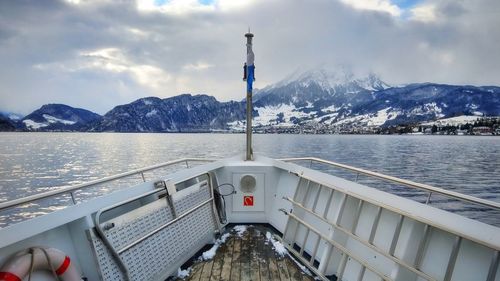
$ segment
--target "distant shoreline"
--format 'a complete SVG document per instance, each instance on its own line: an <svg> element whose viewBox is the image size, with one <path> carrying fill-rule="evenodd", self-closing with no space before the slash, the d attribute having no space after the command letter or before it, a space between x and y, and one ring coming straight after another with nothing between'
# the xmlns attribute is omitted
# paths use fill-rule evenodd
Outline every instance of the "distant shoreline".
<svg viewBox="0 0 500 281"><path fill-rule="evenodd" d="M325 135L334 136L353 136L357 135L362 136L442 136L465 137L496 137L500 136L500 134L491 134L477 135L465 134L461 135L453 134L431 134L409 133L404 133L400 134L396 133L390 134L383 134L353 133L334 133L332 134L326 133L260 133L253 132L253 135L302 135L321 136ZM212 132L208 131L200 132L122 132L104 131L100 132L80 131L0 131L0 134L13 133L25 133L34 134L38 133L45 134L59 133L63 133L100 134L209 134L232 135L245 135L245 132Z"/></svg>

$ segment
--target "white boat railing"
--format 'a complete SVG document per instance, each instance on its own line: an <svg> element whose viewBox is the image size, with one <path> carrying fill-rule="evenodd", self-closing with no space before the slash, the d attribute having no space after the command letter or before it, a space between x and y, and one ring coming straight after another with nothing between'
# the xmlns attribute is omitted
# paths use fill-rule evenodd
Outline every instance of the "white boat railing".
<svg viewBox="0 0 500 281"><path fill-rule="evenodd" d="M74 191L79 190L87 189L96 185L121 179L135 175L140 175L143 182L147 182L144 173L155 170L182 163L186 165L186 168L189 168L189 162L212 162L217 159L203 158L182 158L174 160L126 172L84 183L60 188L50 191L29 196L12 200L6 202L0 203L0 211L42 199L52 197L63 194L68 193L71 195L73 204L77 204L74 195Z"/></svg>
<svg viewBox="0 0 500 281"><path fill-rule="evenodd" d="M426 202L426 204L430 202L432 194L435 193L451 198L488 207L496 210L500 210L500 203L452 191L440 188L425 184L415 182L383 174L362 169L343 164L314 157L300 157L296 158L288 158L278 159L278 160L287 162L306 161L315 162L347 170L355 173L359 176L359 174L391 182L400 184L411 188L423 190L429 193Z"/></svg>

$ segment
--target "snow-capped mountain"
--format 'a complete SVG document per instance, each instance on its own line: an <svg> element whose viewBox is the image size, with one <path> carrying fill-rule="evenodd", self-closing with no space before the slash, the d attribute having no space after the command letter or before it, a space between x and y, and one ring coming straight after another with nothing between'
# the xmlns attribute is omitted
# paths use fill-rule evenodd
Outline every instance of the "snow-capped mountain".
<svg viewBox="0 0 500 281"><path fill-rule="evenodd" d="M364 77L357 77L350 72L345 70L332 72L322 69L317 69L299 74L294 74L284 80L260 90L255 96L254 108L258 113L253 122L257 125L289 126L297 124L318 123L337 126L353 125L358 126L384 126L420 122L461 115L500 116L500 87L457 86L427 83L421 84L413 84L397 87L391 87L374 74L370 74Z"/></svg>
<svg viewBox="0 0 500 281"><path fill-rule="evenodd" d="M90 126L89 130L94 131L137 132L181 132L208 131L216 129L227 129L227 123L237 120L241 120L245 118L245 107L243 103L234 101L226 102L219 102L214 97L206 95L196 95L185 94L164 99L154 97L149 97L140 99L128 104L118 106L113 109L104 115L102 119Z"/></svg>
<svg viewBox="0 0 500 281"><path fill-rule="evenodd" d="M64 131L68 130L71 131L80 130L84 125L97 120L102 116L87 110L79 108L75 108L62 104L47 104L36 110L23 118L18 123L21 128L32 131L56 131L60 130Z"/></svg>
<svg viewBox="0 0 500 281"><path fill-rule="evenodd" d="M335 127L384 127L396 125L430 122L440 119L460 116L459 120L468 120L470 116L500 116L500 87L488 86L461 86L425 83L391 87L375 74L356 76L344 68L335 71L318 69L293 74L281 81L257 91L254 95L254 126L288 127L298 125L323 124ZM131 103L117 106L101 117L89 111L58 104L45 105L17 122L8 119L0 120L1 125L0 130L12 130L13 123L19 129L53 131L63 130L82 131L149 132L197 132L230 129L242 131L245 127L245 101L219 102L213 96L184 94L164 99L154 97L141 98Z"/></svg>

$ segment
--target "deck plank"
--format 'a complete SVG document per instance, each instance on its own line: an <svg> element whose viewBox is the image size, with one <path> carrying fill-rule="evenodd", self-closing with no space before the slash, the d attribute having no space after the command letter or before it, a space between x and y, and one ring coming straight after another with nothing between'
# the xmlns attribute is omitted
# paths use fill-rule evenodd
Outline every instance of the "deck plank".
<svg viewBox="0 0 500 281"><path fill-rule="evenodd" d="M230 280L233 281L239 281L240 279L240 259L241 239L235 238L233 244L234 242L233 251L233 257L231 263L231 275Z"/></svg>
<svg viewBox="0 0 500 281"><path fill-rule="evenodd" d="M257 233L261 233L257 231L256 235L250 235L251 238L249 242L250 253L250 277L252 281L260 281L259 263L258 258L259 260L259 254L256 248L258 241L259 235L257 235Z"/></svg>
<svg viewBox="0 0 500 281"><path fill-rule="evenodd" d="M204 265L202 264L195 264L194 266L193 264L192 271L190 277L191 277L190 280L195 281L199 281L201 277L201 275Z"/></svg>
<svg viewBox="0 0 500 281"><path fill-rule="evenodd" d="M259 265L260 275L261 281L270 281L269 268L269 259L268 254L267 256L264 249L269 245L264 244L266 243L265 239L263 236L259 236L257 240L258 242L256 247L258 252L260 253L259 260Z"/></svg>
<svg viewBox="0 0 500 281"><path fill-rule="evenodd" d="M277 264L280 275L282 281L291 281L288 268L285 262L285 258L283 257L281 257L277 259Z"/></svg>
<svg viewBox="0 0 500 281"><path fill-rule="evenodd" d="M206 261L208 262L203 263L203 269L201 274L200 281L209 281L212 274L213 262L213 260Z"/></svg>
<svg viewBox="0 0 500 281"><path fill-rule="evenodd" d="M274 256L275 254L272 249L268 248L267 247L266 251L270 251L269 256L269 271L270 279L273 280L281 280L280 277L279 271L278 269L276 257Z"/></svg>
<svg viewBox="0 0 500 281"><path fill-rule="evenodd" d="M312 281L313 277L303 273L295 263L289 256L282 257L275 252L271 243L266 239L266 232L271 230L264 226L249 226L246 232L240 237L234 231L224 244L220 245L215 256L212 260L204 261L195 261L192 267L192 274L183 280L188 281L272 281L276 280L287 281Z"/></svg>
<svg viewBox="0 0 500 281"><path fill-rule="evenodd" d="M250 236L249 231L246 231L243 235L242 239L241 260L240 264L241 270L241 280L244 281L251 281L250 270L250 250L249 246Z"/></svg>
<svg viewBox="0 0 500 281"><path fill-rule="evenodd" d="M287 257L284 261L287 267L289 272L289 276L291 281L301 281L302 279L302 273L297 267L291 259Z"/></svg>
<svg viewBox="0 0 500 281"><path fill-rule="evenodd" d="M234 241L235 239L231 237L226 243L227 247L225 253L224 253L222 270L220 280L224 281L228 281L230 280L231 272L231 267L233 252Z"/></svg>
<svg viewBox="0 0 500 281"><path fill-rule="evenodd" d="M218 281L220 280L222 268L224 261L223 259L225 251L227 247L223 244L218 249L213 261L212 273L210 279L212 281Z"/></svg>

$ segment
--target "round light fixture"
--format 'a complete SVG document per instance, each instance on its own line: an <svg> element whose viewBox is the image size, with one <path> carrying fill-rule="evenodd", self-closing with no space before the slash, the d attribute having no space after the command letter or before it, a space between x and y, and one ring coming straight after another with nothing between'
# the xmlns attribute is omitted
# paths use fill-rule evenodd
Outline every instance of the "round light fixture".
<svg viewBox="0 0 500 281"><path fill-rule="evenodd" d="M240 182L240 188L243 193L252 193L255 191L256 185L256 180L254 176L252 175L245 175L241 177Z"/></svg>

